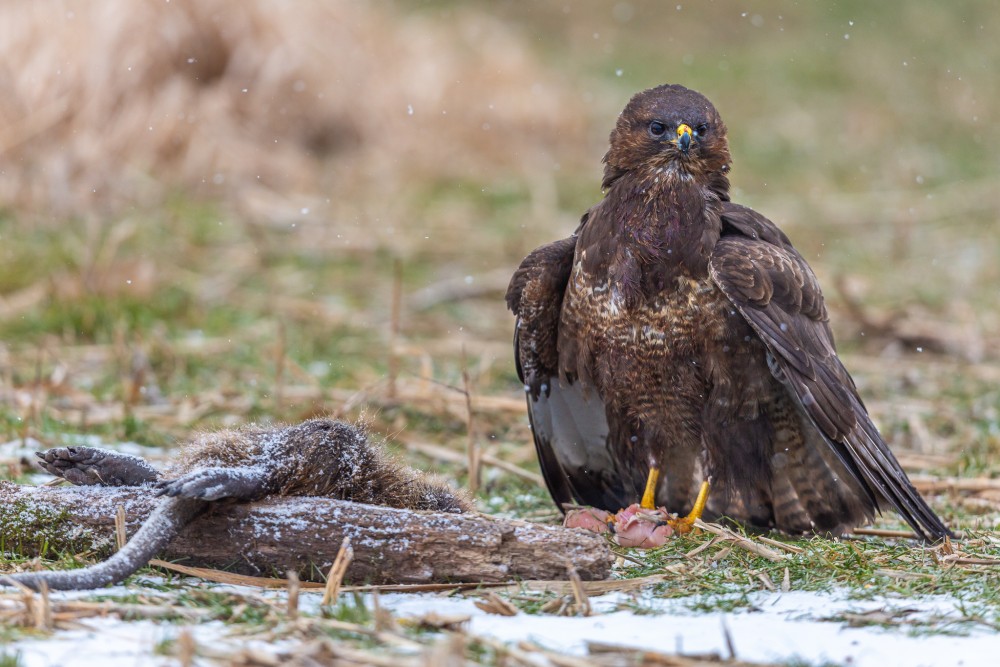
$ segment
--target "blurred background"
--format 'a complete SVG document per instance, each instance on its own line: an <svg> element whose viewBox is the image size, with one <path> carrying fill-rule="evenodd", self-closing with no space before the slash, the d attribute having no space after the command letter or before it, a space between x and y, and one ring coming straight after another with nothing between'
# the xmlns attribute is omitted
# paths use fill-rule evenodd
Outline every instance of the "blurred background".
<svg viewBox="0 0 1000 667"><path fill-rule="evenodd" d="M1000 446L1000 234L1000 122L1000 15L987 2L747 2L384 2L245 0L39 1L0 5L0 424L12 448L93 439L163 446L197 428L257 419L295 420L320 413L369 418L374 429L424 467L436 467L483 490L484 503L498 509L546 508L511 356L512 320L501 299L509 276L527 251L571 232L582 212L600 198L601 157L616 116L633 92L665 82L682 83L712 98L728 125L734 158L733 197L779 222L814 267L826 290L839 343L872 411L908 468L946 474L993 475ZM986 493L961 500L974 512L997 501ZM11 448L2 458L14 478L24 470Z"/></svg>

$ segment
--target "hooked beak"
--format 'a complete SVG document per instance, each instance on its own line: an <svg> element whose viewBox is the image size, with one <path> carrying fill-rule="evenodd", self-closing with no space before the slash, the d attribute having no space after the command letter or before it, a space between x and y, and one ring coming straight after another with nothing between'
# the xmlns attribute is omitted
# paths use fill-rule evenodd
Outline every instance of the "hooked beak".
<svg viewBox="0 0 1000 667"><path fill-rule="evenodd" d="M682 123L677 128L677 139L675 143L682 152L686 155L688 154L692 139L693 133L691 128L686 124Z"/></svg>

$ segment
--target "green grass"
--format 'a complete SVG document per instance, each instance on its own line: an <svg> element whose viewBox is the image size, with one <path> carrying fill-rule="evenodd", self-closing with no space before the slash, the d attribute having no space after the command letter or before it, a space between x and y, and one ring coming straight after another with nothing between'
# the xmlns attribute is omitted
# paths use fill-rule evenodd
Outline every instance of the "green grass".
<svg viewBox="0 0 1000 667"><path fill-rule="evenodd" d="M0 536L0 561L12 563L35 557L48 561L50 565L58 569L67 569L89 564L94 560L108 557L113 551L113 544L110 536L97 534L92 530L78 526L67 512L54 510L44 505L26 500L19 500L0 507L0 523L3 527L3 532Z"/></svg>
<svg viewBox="0 0 1000 667"><path fill-rule="evenodd" d="M939 561L941 554L907 542L889 542L874 537L860 540L796 539L781 538L784 542L803 551L774 562L721 541L691 557L686 554L708 542L712 535L694 534L672 540L660 550L628 552L630 560L618 574L626 579L668 572L666 581L644 587L641 593L620 604L620 608L637 614L661 613L663 600L674 600L689 612L698 614L752 610L758 599L755 594L782 589L787 572L788 590L843 595L855 600L887 600L885 614L869 615L844 613L816 619L855 625L905 625L909 634L965 634L979 627L997 627L1000 622L1000 574L992 567L971 568L943 566ZM905 610L908 600L939 595L953 599L956 613L948 616L923 615L911 619ZM1000 546L992 532L967 535L964 544L970 554L982 558L1000 557ZM522 593L509 595L511 602L526 614L542 613L542 607L556 597L550 593Z"/></svg>
<svg viewBox="0 0 1000 667"><path fill-rule="evenodd" d="M24 664L22 660L20 652L9 653L3 650L0 654L0 667L23 667Z"/></svg>
<svg viewBox="0 0 1000 667"><path fill-rule="evenodd" d="M409 295L441 280L514 267L532 247L570 233L584 210L599 200L600 160L614 117L633 91L670 80L693 86L714 100L728 123L734 159L734 197L780 222L816 270L824 285L840 347L873 414L898 451L915 442L938 458L928 466L937 475L1000 477L1000 322L996 310L1000 247L996 239L996 112L1000 94L993 64L1000 58L1000 15L971 0L944 7L927 0L900 5L854 1L791 7L769 1L746 10L726 4L632 2L629 19L598 2L504 6L447 2L394 5L399 14L441 20L487 8L538 60L540 80L564 81L576 103L564 109L568 126L583 123L575 148L517 168L445 170L388 186L375 174L361 174L362 187L331 190L331 219L295 226L250 220L231 206L189 192L171 191L152 210L88 211L39 224L33 212L5 205L0 213L0 393L0 437L9 442L30 436L55 447L85 435L170 448L195 430L257 419L293 420L340 408L357 394L345 417L369 416L376 432L465 450L466 416L443 408L433 398L408 404L387 397L392 340L405 381L429 373L433 381L461 388L463 365L471 371L475 395L521 397L510 353L511 318L502 304L502 284L490 293L420 311L409 307ZM791 590L844 591L857 598L950 595L960 610L957 626L905 622L909 633L962 632L983 625L999 625L995 567L943 566L918 545L881 541L787 540L805 551L775 564L721 542L688 559L709 536L680 537L656 552L632 552L623 578L677 570L651 594L682 601L693 614L746 609L765 579L780 587L787 567ZM993 530L1000 521L1000 504L986 495L944 494L931 502L952 526L973 527L963 549L977 557L999 557ZM196 593L170 579L159 587L177 603L252 632L281 622L274 609L220 593ZM554 519L547 491L499 471L487 469L478 498L482 509L502 515ZM535 471L524 414L485 409L474 417L480 444ZM941 349L917 353L853 320L837 278L870 315L907 333L922 322L944 337ZM4 534L4 540L36 541L59 568L75 565L71 550L46 545L44 529ZM352 597L321 616L371 626L372 611ZM399 447L394 449L414 464L465 482L465 469ZM509 597L524 613L536 614L556 596L523 592ZM396 266L401 266L402 314L393 332L392 307ZM24 481L26 468L13 460L0 468L0 478ZM498 659L490 646L471 645L466 657L486 663ZM626 605L637 614L652 611L640 595ZM16 654L3 653L0 666L20 664Z"/></svg>

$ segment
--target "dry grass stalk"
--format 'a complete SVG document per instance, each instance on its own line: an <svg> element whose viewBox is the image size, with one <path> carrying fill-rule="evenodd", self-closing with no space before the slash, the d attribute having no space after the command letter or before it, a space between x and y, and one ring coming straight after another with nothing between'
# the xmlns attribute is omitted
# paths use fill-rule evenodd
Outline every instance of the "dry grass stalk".
<svg viewBox="0 0 1000 667"><path fill-rule="evenodd" d="M133 406L139 403L142 398L142 390L146 383L148 373L149 365L141 351L137 347L131 356L130 372L127 380L127 384L125 401L127 406Z"/></svg>
<svg viewBox="0 0 1000 667"><path fill-rule="evenodd" d="M785 566L784 570L782 582L781 587L782 592L789 592L791 589L789 568Z"/></svg>
<svg viewBox="0 0 1000 667"><path fill-rule="evenodd" d="M393 261L393 273L389 336L388 347L388 384L386 390L386 398L393 402L397 397L397 381L400 370L400 357L397 345L400 338L401 324L403 272L402 261L398 258Z"/></svg>
<svg viewBox="0 0 1000 667"><path fill-rule="evenodd" d="M362 593L373 592L388 592L411 593L429 592L446 593L483 588L504 588L515 586L517 582L486 582L464 583L425 584L390 584L346 586L341 587L341 592L358 592Z"/></svg>
<svg viewBox="0 0 1000 667"><path fill-rule="evenodd" d="M173 619L180 618L194 622L206 620L212 613L190 608L166 605L128 604L116 602L88 602L81 600L50 600L52 627L60 629L71 629L80 627L78 620L97 617L101 618L112 615L125 619ZM35 627L40 613L38 600L34 593L18 593L16 598L22 605L16 608L0 610L0 623L18 627ZM11 599L4 596L0 599Z"/></svg>
<svg viewBox="0 0 1000 667"><path fill-rule="evenodd" d="M799 554L804 553L804 549L800 547L769 538L765 536L758 536L757 540L763 543L783 550L793 554Z"/></svg>
<svg viewBox="0 0 1000 667"><path fill-rule="evenodd" d="M421 288L409 295L407 302L411 310L424 311L444 303L466 299L496 296L499 301L506 290L511 277L511 270L507 267L476 275L470 283L469 278L462 275L449 277Z"/></svg>
<svg viewBox="0 0 1000 667"><path fill-rule="evenodd" d="M616 557L616 566L621 567L627 561L640 566L644 567L648 564L641 559L622 551L612 550L612 551ZM559 515L554 513L553 518L558 519Z"/></svg>
<svg viewBox="0 0 1000 667"><path fill-rule="evenodd" d="M906 419L909 431L911 435L910 446L922 453L931 453L935 450L934 443L936 439L928 428L924 419L920 414L912 413L906 416Z"/></svg>
<svg viewBox="0 0 1000 667"><path fill-rule="evenodd" d="M542 605L539 609L541 613L546 614L563 615L568 607L569 599L565 596L560 596Z"/></svg>
<svg viewBox="0 0 1000 667"><path fill-rule="evenodd" d="M428 381L422 378L399 378L397 382L397 400L416 407L444 410L457 419L465 419L467 412L466 397L462 389L438 382ZM525 410L524 399L505 396L476 395L469 398L476 413L524 414ZM503 354L509 354L509 345L505 345ZM455 347L451 347L452 353Z"/></svg>
<svg viewBox="0 0 1000 667"><path fill-rule="evenodd" d="M569 579L576 606L576 613L583 616L590 616L592 613L592 607L588 596L581 579L576 569L571 563L567 567Z"/></svg>
<svg viewBox="0 0 1000 667"><path fill-rule="evenodd" d="M613 592L629 592L666 581L684 570L679 570L674 566L665 568L666 573L652 575L630 579L612 579L581 582L583 591L588 595L595 596ZM536 592L550 592L560 595L573 594L573 584L568 581L523 581L506 587L500 586L495 587L495 591L501 589L513 592L524 590Z"/></svg>
<svg viewBox="0 0 1000 667"><path fill-rule="evenodd" d="M197 648L196 643L192 634L188 628L183 628L177 636L175 650L179 664L183 667L192 667L197 653Z"/></svg>
<svg viewBox="0 0 1000 667"><path fill-rule="evenodd" d="M515 616L520 612L514 605L500 597L495 593L491 591L485 594L481 599L474 601L475 606L481 610L487 613L503 616Z"/></svg>
<svg viewBox="0 0 1000 667"><path fill-rule="evenodd" d="M712 524L704 522L699 519L695 522L695 526L701 529L715 534L732 543L737 546L769 560L776 562L783 560L785 556L751 540L743 536L737 534L717 524Z"/></svg>
<svg viewBox="0 0 1000 667"><path fill-rule="evenodd" d="M767 590L773 592L777 590L777 588L772 580L769 575L765 572L757 572L756 575L763 585Z"/></svg>
<svg viewBox="0 0 1000 667"><path fill-rule="evenodd" d="M1000 490L1000 479L984 477L969 478L947 477L943 478L914 475L910 478L915 488L922 493L963 492L973 492Z"/></svg>
<svg viewBox="0 0 1000 667"><path fill-rule="evenodd" d="M909 539L918 539L918 537L914 532L906 530L879 529L871 528L853 528L852 534L858 536L870 536L894 538Z"/></svg>
<svg viewBox="0 0 1000 667"><path fill-rule="evenodd" d="M714 536L685 554L686 558L690 559L708 549L720 541L721 537L715 534Z"/></svg>
<svg viewBox="0 0 1000 667"><path fill-rule="evenodd" d="M377 651L366 650L347 646L342 643L326 639L321 639L314 642L315 649L304 654L305 660L300 664L313 665L364 665L374 667L415 667L420 664L417 659L393 655L386 655L384 650Z"/></svg>
<svg viewBox="0 0 1000 667"><path fill-rule="evenodd" d="M241 575L209 568L191 567L152 558L148 565L215 582L233 585L271 589L285 588L288 583L286 579ZM357 592L361 593L388 592L410 593L451 592L484 588L515 589L521 585L519 582L482 582L427 584L393 584L340 586L340 592ZM305 590L330 588L329 577L327 583L299 582L299 588ZM567 582L525 582L525 585L557 586ZM585 582L585 586L604 582ZM623 584L634 580L622 580Z"/></svg>
<svg viewBox="0 0 1000 667"><path fill-rule="evenodd" d="M157 559L151 559L148 565L177 572L182 574L220 583L243 586L265 588L285 588L288 584L287 579L246 576L214 569L186 566ZM300 588L313 589L325 588L325 584L310 582L300 582Z"/></svg>
<svg viewBox="0 0 1000 667"><path fill-rule="evenodd" d="M379 591L373 591L372 595L373 611L373 619L375 630L381 633L387 633L398 634L399 627L394 616L391 611L382 605Z"/></svg>
<svg viewBox="0 0 1000 667"><path fill-rule="evenodd" d="M707 563L716 563L724 561L732 552L734 547L731 545L727 545L718 551L707 558Z"/></svg>
<svg viewBox="0 0 1000 667"><path fill-rule="evenodd" d="M900 570L882 568L874 571L874 575L889 577L894 579L915 580L934 578L934 575L927 573L922 573Z"/></svg>
<svg viewBox="0 0 1000 667"><path fill-rule="evenodd" d="M283 403L287 358L287 331L284 322L280 321L277 324L277 334L274 348L275 362L275 375L273 395L275 410L280 412L281 406Z"/></svg>
<svg viewBox="0 0 1000 667"><path fill-rule="evenodd" d="M462 632L472 617L468 615L459 613L453 614L447 614L430 611L418 617L401 618L400 623L407 627L426 629L441 630L453 632Z"/></svg>
<svg viewBox="0 0 1000 667"><path fill-rule="evenodd" d="M440 461L451 463L468 464L468 456L447 447L430 443L404 441L406 448L412 451ZM541 475L487 453L483 453L479 458L481 465L486 465L497 468L532 483L544 488L544 480Z"/></svg>
<svg viewBox="0 0 1000 667"><path fill-rule="evenodd" d="M321 604L325 606L334 605L337 601L344 576L350 563L353 558L353 549L351 548L350 537L345 537L328 575L323 598Z"/></svg>
<svg viewBox="0 0 1000 667"><path fill-rule="evenodd" d="M211 612L179 606L144 604L128 604L117 602L91 602L75 600L58 601L54 607L54 617L57 621L60 619L115 615L125 619L162 619L179 618L193 622L198 622L210 617Z"/></svg>
<svg viewBox="0 0 1000 667"><path fill-rule="evenodd" d="M45 390L43 378L44 349L42 345L38 345L36 349L34 381L30 394L30 400L27 407L27 417L22 423L20 436L22 444L26 446L28 440L32 433L39 430L37 427L40 414L44 411L44 403L47 403L48 394Z"/></svg>
<svg viewBox="0 0 1000 667"><path fill-rule="evenodd" d="M278 667L289 662L289 656L281 653L275 654L263 650L251 648L244 648L234 654L228 651L217 649L210 649L205 652L207 657L216 659L222 664L227 664L231 667Z"/></svg>
<svg viewBox="0 0 1000 667"><path fill-rule="evenodd" d="M461 356L461 368L463 383L463 390L465 398L467 442L467 458L468 480L467 484L469 492L473 494L477 493L480 485L482 453L475 435L474 420L474 413L472 405L472 388L468 368L466 351L463 344Z"/></svg>
<svg viewBox="0 0 1000 667"><path fill-rule="evenodd" d="M40 584L37 596L31 595L32 605L32 609L34 612L34 627L39 630L48 631L53 629L53 623L51 601L48 586L44 581Z"/></svg>
<svg viewBox="0 0 1000 667"><path fill-rule="evenodd" d="M287 600L286 611L288 619L293 621L298 619L300 582L297 572L290 570L287 573Z"/></svg>
<svg viewBox="0 0 1000 667"><path fill-rule="evenodd" d="M976 565L991 566L1000 565L1000 559L986 558L980 558L961 556L957 554L945 555L939 559L944 564Z"/></svg>
<svg viewBox="0 0 1000 667"><path fill-rule="evenodd" d="M602 658L599 664L625 664L632 665L637 664L664 667L709 667L723 665L727 667L769 667L764 663L749 663L733 659L725 660L716 654L704 655L673 655L650 650L597 641L587 641L588 652L593 656ZM620 661L610 662L613 658L620 658Z"/></svg>
<svg viewBox="0 0 1000 667"><path fill-rule="evenodd" d="M127 541L126 528L126 515L124 505L118 505L116 508L115 523L115 536L117 549L120 550L124 547Z"/></svg>
<svg viewBox="0 0 1000 667"><path fill-rule="evenodd" d="M433 645L424 653L423 667L464 667L467 663L465 659L465 650L467 638L462 632L450 632L444 638Z"/></svg>

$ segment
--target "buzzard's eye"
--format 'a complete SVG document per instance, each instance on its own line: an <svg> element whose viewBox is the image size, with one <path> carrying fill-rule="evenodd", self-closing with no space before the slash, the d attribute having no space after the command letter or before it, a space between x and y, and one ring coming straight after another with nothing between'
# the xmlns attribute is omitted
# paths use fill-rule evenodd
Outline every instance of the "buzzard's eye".
<svg viewBox="0 0 1000 667"><path fill-rule="evenodd" d="M694 133L699 137L704 137L708 132L709 127L705 124L699 124L695 129Z"/></svg>
<svg viewBox="0 0 1000 667"><path fill-rule="evenodd" d="M648 125L648 130L650 135L655 138L661 138L666 132L666 127L664 123L657 121L653 121Z"/></svg>

